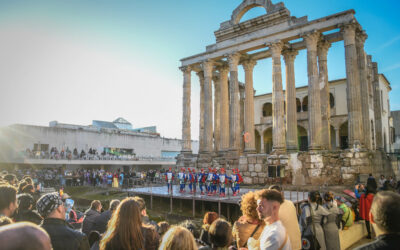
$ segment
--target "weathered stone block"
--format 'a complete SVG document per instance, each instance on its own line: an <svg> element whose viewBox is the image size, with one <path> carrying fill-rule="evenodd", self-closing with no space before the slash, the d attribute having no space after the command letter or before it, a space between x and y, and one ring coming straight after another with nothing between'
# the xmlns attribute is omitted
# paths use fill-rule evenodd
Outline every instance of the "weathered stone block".
<svg viewBox="0 0 400 250"><path fill-rule="evenodd" d="M251 176L251 173L247 171L248 172L243 172L243 176L247 176L247 177Z"/></svg>
<svg viewBox="0 0 400 250"><path fill-rule="evenodd" d="M239 167L239 169L241 172L248 171L248 165L246 164L240 164Z"/></svg>
<svg viewBox="0 0 400 250"><path fill-rule="evenodd" d="M249 164L248 167L248 171L250 172L254 172L254 165L253 164Z"/></svg>
<svg viewBox="0 0 400 250"><path fill-rule="evenodd" d="M260 164L264 163L264 160L266 160L266 157L257 157L257 162L255 163L260 163Z"/></svg>
<svg viewBox="0 0 400 250"><path fill-rule="evenodd" d="M281 159L280 162L281 165L288 165L288 160L286 159Z"/></svg>
<svg viewBox="0 0 400 250"><path fill-rule="evenodd" d="M259 184L259 180L258 177L253 177L253 184Z"/></svg>
<svg viewBox="0 0 400 250"><path fill-rule="evenodd" d="M258 173L262 171L262 165L260 164L255 164L255 172L256 172Z"/></svg>
<svg viewBox="0 0 400 250"><path fill-rule="evenodd" d="M258 176L263 178L267 177L267 173L260 172L262 173L258 173Z"/></svg>
<svg viewBox="0 0 400 250"><path fill-rule="evenodd" d="M243 177L243 183L246 184L253 184L253 179L250 177Z"/></svg>
<svg viewBox="0 0 400 250"><path fill-rule="evenodd" d="M253 177L257 176L257 173L255 172L251 172L251 177Z"/></svg>
<svg viewBox="0 0 400 250"><path fill-rule="evenodd" d="M257 160L256 161L256 157L249 157L248 159L248 163L251 164L256 164Z"/></svg>
<svg viewBox="0 0 400 250"><path fill-rule="evenodd" d="M350 158L350 163L352 166L359 165L365 165L369 164L369 159L367 158L352 158L351 160Z"/></svg>
<svg viewBox="0 0 400 250"><path fill-rule="evenodd" d="M247 164L248 162L246 157L240 157L239 164Z"/></svg>

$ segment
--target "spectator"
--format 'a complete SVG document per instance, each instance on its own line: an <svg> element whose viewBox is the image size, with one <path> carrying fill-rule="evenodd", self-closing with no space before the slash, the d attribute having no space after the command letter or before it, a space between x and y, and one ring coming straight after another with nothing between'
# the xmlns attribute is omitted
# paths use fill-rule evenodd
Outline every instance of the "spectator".
<svg viewBox="0 0 400 250"><path fill-rule="evenodd" d="M185 228L180 226L175 226L171 228L165 233L165 234L160 245L160 246L159 250L196 250L198 249L194 238L191 232Z"/></svg>
<svg viewBox="0 0 400 250"><path fill-rule="evenodd" d="M16 223L6 226L0 227L0 235L1 249L14 250L51 250L52 248L50 241L49 235L41 228L31 223L24 222L26 223Z"/></svg>
<svg viewBox="0 0 400 250"><path fill-rule="evenodd" d="M222 219L216 219L211 225L209 231L209 235L211 244L207 246L199 248L199 250L228 250L229 246L231 245L232 239L232 228L229 222L226 221Z"/></svg>
<svg viewBox="0 0 400 250"><path fill-rule="evenodd" d="M279 212L280 206L283 202L283 198L280 192L273 190L262 190L257 193L257 211L260 219L264 220L266 224L262 233L260 237L260 249L264 250L266 249L270 249L291 250L291 244L286 230L282 223L279 219ZM247 245L252 245L250 240Z"/></svg>
<svg viewBox="0 0 400 250"><path fill-rule="evenodd" d="M18 206L17 203L16 195L18 190L14 187L10 185L0 185L0 216L6 216L10 218L12 217Z"/></svg>
<svg viewBox="0 0 400 250"><path fill-rule="evenodd" d="M204 215L203 222L203 223L199 239L207 245L210 245L211 243L209 239L209 228L214 221L219 218L218 214L214 212L208 212Z"/></svg>
<svg viewBox="0 0 400 250"><path fill-rule="evenodd" d="M302 205L302 212L300 218L300 228L302 232L302 238L310 241L311 249L315 248L318 241L321 250L326 250L325 237L324 232L322 227L323 221L323 217L328 215L329 213L322 205L322 199L320 193L317 191L311 191L308 195L308 204ZM314 239L317 241L316 243Z"/></svg>
<svg viewBox="0 0 400 250"><path fill-rule="evenodd" d="M383 189L384 185L384 184L386 181L386 179L384 175L381 175L379 181L379 190Z"/></svg>
<svg viewBox="0 0 400 250"><path fill-rule="evenodd" d="M189 230L193 235L196 240L199 236L199 233L194 222L190 220L186 220L182 222L178 225L181 226Z"/></svg>
<svg viewBox="0 0 400 250"><path fill-rule="evenodd" d="M42 228L46 230L50 237L52 245L54 250L61 250L74 249L85 250L89 249L89 244L86 236L82 233L73 229L65 220L65 215L66 211L62 201L57 192L44 195L38 200L37 204L37 208L39 213L44 219L41 225Z"/></svg>
<svg viewBox="0 0 400 250"><path fill-rule="evenodd" d="M13 223L11 219L8 217L4 216L0 216L0 227L3 226L8 225Z"/></svg>
<svg viewBox="0 0 400 250"><path fill-rule="evenodd" d="M373 227L377 235L377 239L373 242L366 244L356 249L358 250L373 250L377 249L381 250L398 249L400 245L400 216L399 218L400 210L400 195L393 192L384 191L376 194L373 200L370 212L370 219Z"/></svg>
<svg viewBox="0 0 400 250"><path fill-rule="evenodd" d="M293 249L297 250L302 248L301 241L301 237L300 228L298 222L296 209L292 201L284 199L284 196L283 196L281 187L277 185L274 185L269 187L269 189L275 190L281 193L284 201L281 205L279 211L279 218L286 230L288 234L292 248Z"/></svg>
<svg viewBox="0 0 400 250"><path fill-rule="evenodd" d="M358 192L358 185L356 185L355 194L358 199L359 197L359 212L360 216L364 221L365 219L365 223L367 230L368 234L366 238L371 239L371 231L370 227L369 214L373 199L374 195L376 192L376 183L375 179L370 179L370 177L367 181L367 186L363 194L360 195Z"/></svg>
<svg viewBox="0 0 400 250"><path fill-rule="evenodd" d="M352 210L346 205L345 200L341 197L337 196L339 197L335 197L335 198L340 210L342 211L342 215L341 219L343 227L342 225L342 228L345 230L349 229L347 228L353 225L354 221L354 216Z"/></svg>
<svg viewBox="0 0 400 250"><path fill-rule="evenodd" d="M134 198L125 198L118 207L111 217L107 230L100 243L100 250L121 249L133 250L146 249L157 249L159 244L159 236L153 227L143 224L139 205Z"/></svg>
<svg viewBox="0 0 400 250"><path fill-rule="evenodd" d="M324 194L324 200L325 202L323 206L324 206L329 213L326 217L326 223L323 224L323 228L325 239L326 248L329 250L340 250L340 243L338 227L337 220L339 214L339 210L337 206L336 202L334 202L334 197L332 192L328 192Z"/></svg>
<svg viewBox="0 0 400 250"><path fill-rule="evenodd" d="M96 217L94 221L94 225L93 230L95 230L102 234L107 230L107 225L112 215L116 210L121 201L118 200L112 200L110 203L110 205L109 210L106 211L100 214L100 216Z"/></svg>
<svg viewBox="0 0 400 250"><path fill-rule="evenodd" d="M160 236L160 238L162 238L164 234L168 231L170 227L169 223L165 221L162 221L158 223L158 232Z"/></svg>
<svg viewBox="0 0 400 250"><path fill-rule="evenodd" d="M150 225L154 226L156 230L158 230L158 226L157 223L149 219L148 215L147 214L146 205L144 199L138 196L135 196L134 199L138 204L140 209L143 224Z"/></svg>
<svg viewBox="0 0 400 250"><path fill-rule="evenodd" d="M15 175L13 174L8 174L3 177L3 179L7 182L8 182L9 185L15 186L17 183L17 179Z"/></svg>
<svg viewBox="0 0 400 250"><path fill-rule="evenodd" d="M31 222L37 225L41 224L42 218L36 211L33 211L33 207L35 204L34 198L29 194L21 194L20 196L19 194L17 198L18 202L18 208L16 214L14 218L16 222L20 222L24 221Z"/></svg>
<svg viewBox="0 0 400 250"><path fill-rule="evenodd" d="M258 240L265 225L264 221L259 219L256 208L257 208L257 203L254 192L249 192L244 194L241 199L240 208L242 212L242 216L235 222L233 227L232 232L237 248L247 248L247 241L249 237L253 237L254 239Z"/></svg>
<svg viewBox="0 0 400 250"><path fill-rule="evenodd" d="M102 207L101 202L98 200L93 200L89 209L85 211L85 214L82 225L82 232L89 236L90 233L93 229L96 218L100 216Z"/></svg>
<svg viewBox="0 0 400 250"><path fill-rule="evenodd" d="M98 250L99 248L99 243L101 239L101 236L99 232L97 231L91 231L88 237L89 244L91 248L91 250Z"/></svg>

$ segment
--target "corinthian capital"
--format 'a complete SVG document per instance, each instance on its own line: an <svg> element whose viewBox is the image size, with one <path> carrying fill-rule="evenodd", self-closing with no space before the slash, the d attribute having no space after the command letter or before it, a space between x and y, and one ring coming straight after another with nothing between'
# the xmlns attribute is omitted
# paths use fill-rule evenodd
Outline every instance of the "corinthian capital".
<svg viewBox="0 0 400 250"><path fill-rule="evenodd" d="M205 60L204 62L203 60L202 66L201 64L204 74L205 77L212 77L212 74L214 63L212 60Z"/></svg>
<svg viewBox="0 0 400 250"><path fill-rule="evenodd" d="M345 46L353 44L355 44L355 37L356 29L360 26L354 21L349 22L351 23L344 24L341 28L341 32L342 32L345 45Z"/></svg>
<svg viewBox="0 0 400 250"><path fill-rule="evenodd" d="M318 43L317 47L318 51L318 57L324 58L326 59L328 51L331 46L331 43L326 40L320 40Z"/></svg>
<svg viewBox="0 0 400 250"><path fill-rule="evenodd" d="M298 55L298 51L293 49L286 49L288 50L284 50L283 53L285 63L287 64L294 61L297 55Z"/></svg>
<svg viewBox="0 0 400 250"><path fill-rule="evenodd" d="M227 57L228 59L228 63L229 65L230 71L237 71L237 67L241 56L240 53L236 52L231 54L230 53Z"/></svg>
<svg viewBox="0 0 400 250"><path fill-rule="evenodd" d="M192 69L191 68L190 66L183 66L178 68L185 74L186 73L190 73Z"/></svg>
<svg viewBox="0 0 400 250"><path fill-rule="evenodd" d="M283 47L283 42L279 41L276 42L270 43L265 44L270 48L270 49L272 57L280 57L281 55L281 54Z"/></svg>
<svg viewBox="0 0 400 250"><path fill-rule="evenodd" d="M246 60L242 63L243 67L246 72L252 72L254 68L257 63L257 61L251 59L247 59L249 60Z"/></svg>
<svg viewBox="0 0 400 250"><path fill-rule="evenodd" d="M319 32L315 31L310 31L312 32L305 33L303 36L303 38L306 44L307 50L314 50L314 52L317 48L317 44L320 39L321 34Z"/></svg>
<svg viewBox="0 0 400 250"><path fill-rule="evenodd" d="M364 44L366 40L368 37L368 36L365 31L366 30L362 30L362 31L357 32L355 37L357 46L364 47Z"/></svg>

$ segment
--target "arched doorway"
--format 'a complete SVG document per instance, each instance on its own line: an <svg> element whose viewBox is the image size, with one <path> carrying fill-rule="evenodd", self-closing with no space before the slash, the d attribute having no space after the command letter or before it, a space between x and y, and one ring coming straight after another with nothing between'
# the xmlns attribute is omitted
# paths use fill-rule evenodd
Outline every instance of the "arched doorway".
<svg viewBox="0 0 400 250"><path fill-rule="evenodd" d="M271 153L273 145L272 130L272 128L268 128L268 129L264 131L264 149L267 154Z"/></svg>
<svg viewBox="0 0 400 250"><path fill-rule="evenodd" d="M346 121L341 125L339 130L340 140L340 148L343 149L347 149L349 145L348 144L348 122Z"/></svg>
<svg viewBox="0 0 400 250"><path fill-rule="evenodd" d="M256 129L255 131L255 145L256 151L257 153L261 153L261 137L258 131Z"/></svg>
<svg viewBox="0 0 400 250"><path fill-rule="evenodd" d="M303 98L302 109L303 107L303 112L309 111L308 110L308 96L307 96Z"/></svg>
<svg viewBox="0 0 400 250"><path fill-rule="evenodd" d="M308 137L307 130L301 126L298 125L297 127L298 133L298 145L299 151L308 151Z"/></svg>
<svg viewBox="0 0 400 250"><path fill-rule="evenodd" d="M265 117L272 116L272 103L265 103L263 106L262 114L264 118Z"/></svg>
<svg viewBox="0 0 400 250"><path fill-rule="evenodd" d="M301 110L301 102L299 98L296 98L296 108L297 112L301 112L302 108Z"/></svg>

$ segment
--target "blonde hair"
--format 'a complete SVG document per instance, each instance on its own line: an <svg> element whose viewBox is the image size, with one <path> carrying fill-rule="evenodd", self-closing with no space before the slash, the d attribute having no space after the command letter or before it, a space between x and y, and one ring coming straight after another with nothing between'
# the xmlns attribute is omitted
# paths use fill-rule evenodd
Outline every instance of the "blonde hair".
<svg viewBox="0 0 400 250"><path fill-rule="evenodd" d="M243 195L242 194L242 199L241 201L240 208L242 212L243 215L248 217L254 220L260 221L256 208L257 208L257 204L256 195L254 192L249 192Z"/></svg>
<svg viewBox="0 0 400 250"><path fill-rule="evenodd" d="M198 250L197 245L193 236L191 232L185 228L180 226L172 226L164 235L162 241L160 245L159 250Z"/></svg>

